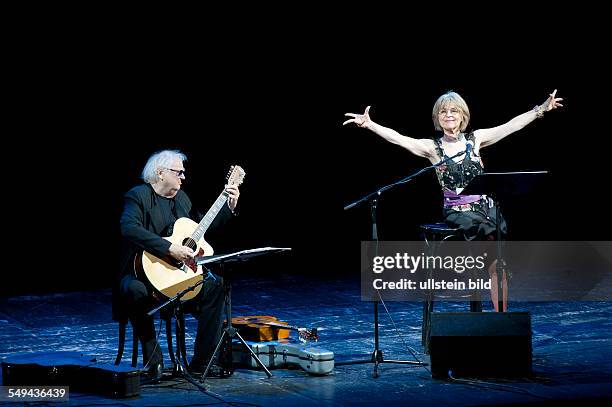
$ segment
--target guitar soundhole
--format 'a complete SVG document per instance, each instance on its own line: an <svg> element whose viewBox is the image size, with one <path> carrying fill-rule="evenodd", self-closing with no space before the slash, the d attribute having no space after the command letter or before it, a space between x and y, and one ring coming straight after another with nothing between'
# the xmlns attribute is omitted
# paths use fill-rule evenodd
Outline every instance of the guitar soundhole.
<svg viewBox="0 0 612 407"><path fill-rule="evenodd" d="M187 238L183 240L182 245L190 248L195 251L197 247L197 246L196 242L191 238Z"/></svg>

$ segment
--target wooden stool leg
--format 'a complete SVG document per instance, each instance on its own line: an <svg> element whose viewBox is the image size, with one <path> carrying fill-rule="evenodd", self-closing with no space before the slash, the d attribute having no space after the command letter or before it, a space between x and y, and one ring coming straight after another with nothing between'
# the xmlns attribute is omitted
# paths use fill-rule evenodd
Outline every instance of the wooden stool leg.
<svg viewBox="0 0 612 407"><path fill-rule="evenodd" d="M470 312L482 312L482 302L480 301L470 301Z"/></svg>
<svg viewBox="0 0 612 407"><path fill-rule="evenodd" d="M177 368L177 363L175 357L173 346L172 329L172 325L171 318L167 318L165 321L166 325L166 336L168 348L169 355L172 363L173 363L174 369L175 371Z"/></svg>
<svg viewBox="0 0 612 407"><path fill-rule="evenodd" d="M426 298L423 304L423 312L422 335L422 344L424 354L429 354L429 349L431 334L431 315L433 311L434 303L434 297L433 290L431 290L426 293ZM435 235L427 239L427 234L425 234L425 242L427 246L427 255L434 255L438 244L435 240ZM432 272L430 269L425 280L432 278Z"/></svg>
<svg viewBox="0 0 612 407"><path fill-rule="evenodd" d="M478 290L474 290L472 294L472 297L470 301L470 312L482 312L482 303L480 293ZM478 277L475 271L473 269L471 274L473 279L476 280Z"/></svg>
<svg viewBox="0 0 612 407"><path fill-rule="evenodd" d="M136 368L138 361L139 341L137 336L134 332L133 334L132 347L132 361L131 366Z"/></svg>
<svg viewBox="0 0 612 407"><path fill-rule="evenodd" d="M422 338L422 344L425 354L429 354L429 347L431 335L431 315L433 311L433 296L430 292L427 296L426 300L423 305L423 315Z"/></svg>
<svg viewBox="0 0 612 407"><path fill-rule="evenodd" d="M126 327L126 323L120 323L119 326L119 334L118 351L114 365L119 365L122 359L123 352L124 352L125 341Z"/></svg>
<svg viewBox="0 0 612 407"><path fill-rule="evenodd" d="M180 349L181 355L180 355L185 363L188 364L188 361L186 353L185 334L185 323L184 314L181 312L176 318L181 327L180 331L177 328L177 344L180 339Z"/></svg>

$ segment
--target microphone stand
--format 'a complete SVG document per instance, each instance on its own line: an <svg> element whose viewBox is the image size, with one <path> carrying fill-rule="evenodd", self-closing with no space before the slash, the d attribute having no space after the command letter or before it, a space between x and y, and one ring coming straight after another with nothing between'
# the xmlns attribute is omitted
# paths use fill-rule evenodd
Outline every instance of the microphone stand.
<svg viewBox="0 0 612 407"><path fill-rule="evenodd" d="M408 182L417 176L427 171L440 166L457 157L466 153L466 151L461 151L456 154L424 168L410 175L391 184L382 187L375 191L344 207L344 211L350 209L365 201L369 201L371 210L372 236L372 241L378 242L377 221L377 205L379 196L384 192L394 187ZM374 334L375 348L370 359L340 362L335 365L345 365L367 363L374 363L374 368L372 376L375 378L379 377L378 368L379 364L384 363L427 365L426 363L418 361L386 360L384 359L382 350L379 349L378 305L378 299L374 303ZM380 294L378 288L376 290L380 299ZM376 243L376 256L378 247Z"/></svg>

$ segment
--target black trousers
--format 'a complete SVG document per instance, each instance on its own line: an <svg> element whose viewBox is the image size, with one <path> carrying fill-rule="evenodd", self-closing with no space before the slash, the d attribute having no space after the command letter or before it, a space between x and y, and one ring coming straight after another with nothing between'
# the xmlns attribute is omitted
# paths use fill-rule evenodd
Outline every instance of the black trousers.
<svg viewBox="0 0 612 407"><path fill-rule="evenodd" d="M198 296L185 303L185 311L192 314L198 322L197 332L194 347L194 353L191 363L204 363L209 360L221 335L225 303L224 298L224 289L221 277L215 276L216 280L209 278L205 280ZM149 366L162 362L163 358L160 345L157 341L153 317L148 316L147 312L156 306L156 305L145 284L132 275L126 275L120 282L120 295L123 303L127 309L128 316L132 324L134 331L141 343L143 351L143 366Z"/></svg>

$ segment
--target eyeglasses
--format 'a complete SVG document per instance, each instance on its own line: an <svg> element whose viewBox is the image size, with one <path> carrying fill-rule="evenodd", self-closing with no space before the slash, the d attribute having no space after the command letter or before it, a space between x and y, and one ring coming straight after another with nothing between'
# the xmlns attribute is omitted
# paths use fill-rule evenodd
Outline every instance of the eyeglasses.
<svg viewBox="0 0 612 407"><path fill-rule="evenodd" d="M171 171L175 173L180 177L185 175L185 170L178 170L170 168L164 168L167 170Z"/></svg>
<svg viewBox="0 0 612 407"><path fill-rule="evenodd" d="M459 115L460 113L460 111L459 110L455 108L450 108L452 109L443 109L438 112L439 115L445 115L448 113L452 115Z"/></svg>

